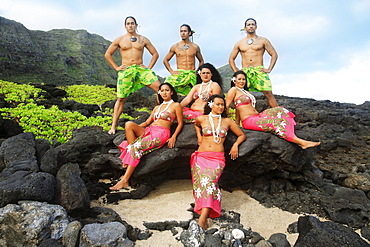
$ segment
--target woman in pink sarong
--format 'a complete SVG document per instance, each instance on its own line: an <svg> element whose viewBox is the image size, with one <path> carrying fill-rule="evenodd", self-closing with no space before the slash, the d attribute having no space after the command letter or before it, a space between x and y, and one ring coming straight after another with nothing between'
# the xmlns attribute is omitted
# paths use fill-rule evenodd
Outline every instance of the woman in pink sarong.
<svg viewBox="0 0 370 247"><path fill-rule="evenodd" d="M219 217L221 212L221 194L217 184L225 166L224 147L223 145L226 138L227 133L229 129L237 136L237 138L229 153L234 161L238 156L238 147L246 138L244 134L234 121L226 117L225 99L220 95L212 95L209 99L207 104L204 109L204 115L197 117L194 125L198 139L199 149L192 154L190 162L193 186L193 194L195 201L194 211L200 215L198 223L203 229L207 229L207 218L210 217L212 218Z"/></svg>
<svg viewBox="0 0 370 247"><path fill-rule="evenodd" d="M130 121L125 124L126 137L127 141L123 141L119 146L121 153L120 158L122 159L123 167L127 168L125 173L117 184L109 188L112 190L119 190L129 185L129 180L140 160L142 156L161 147L167 142L169 148L173 148L177 137L183 127L182 112L182 108L177 101L177 94L172 85L168 83L164 83L159 86L158 99L161 104L155 107L147 120L139 125ZM176 118L177 120L177 126L172 136L170 138L170 128Z"/></svg>
<svg viewBox="0 0 370 247"><path fill-rule="evenodd" d="M255 97L250 93L248 91L246 84L246 74L242 71L238 71L232 76L231 87L227 94L226 105L227 109L233 101L236 108L236 121L237 125L241 119L243 128L251 130L262 131L272 133L288 141L298 144L303 149L320 145L320 142L313 142L302 139L296 136L294 131L294 127L296 123L294 119L295 115L293 113L282 107L276 107L270 108L260 113L255 108Z"/></svg>
<svg viewBox="0 0 370 247"><path fill-rule="evenodd" d="M197 68L197 83L191 90L188 94L180 103L183 108L183 119L185 123L194 123L196 118L201 115L203 115L204 107L210 96L214 94L222 94L222 78L219 73L212 64L206 63ZM194 101L189 108L185 106L190 104L194 99Z"/></svg>

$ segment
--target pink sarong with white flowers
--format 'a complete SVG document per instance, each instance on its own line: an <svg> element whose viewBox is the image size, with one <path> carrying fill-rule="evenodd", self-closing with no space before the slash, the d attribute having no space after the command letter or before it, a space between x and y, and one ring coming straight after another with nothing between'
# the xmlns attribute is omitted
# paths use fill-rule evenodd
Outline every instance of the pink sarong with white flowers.
<svg viewBox="0 0 370 247"><path fill-rule="evenodd" d="M195 110L193 110L187 107L184 107L183 110L183 121L186 123L191 123L191 124L195 123L195 119L199 116L203 115L203 113Z"/></svg>
<svg viewBox="0 0 370 247"><path fill-rule="evenodd" d="M199 214L202 208L210 208L209 218L214 218L219 217L221 212L221 192L218 186L218 181L222 173L225 166L225 158L223 152L201 152L195 151L191 156L191 160L190 162L192 178L193 188L193 195L195 200L195 204L194 211Z"/></svg>
<svg viewBox="0 0 370 247"><path fill-rule="evenodd" d="M294 128L296 124L294 119L295 115L293 113L282 107L273 107L275 108L270 108L264 111L257 115L250 116L243 120L242 124L243 128L251 130L262 131L272 133L288 141L292 141L295 135Z"/></svg>
<svg viewBox="0 0 370 247"><path fill-rule="evenodd" d="M123 141L119 146L121 153L120 158L122 159L122 163L125 164L136 167L140 161L140 159L142 156L162 147L167 141L170 137L170 130L164 127L160 126L151 125L151 126L145 128L145 133L139 136L136 140L129 145L127 141Z"/></svg>

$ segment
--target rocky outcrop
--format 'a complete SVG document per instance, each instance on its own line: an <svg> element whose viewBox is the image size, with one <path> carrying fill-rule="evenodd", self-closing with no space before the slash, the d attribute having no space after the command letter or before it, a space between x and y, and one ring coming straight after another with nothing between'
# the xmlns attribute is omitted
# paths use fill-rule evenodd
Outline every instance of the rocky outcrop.
<svg viewBox="0 0 370 247"><path fill-rule="evenodd" d="M109 222L111 223L100 224L96 223L94 224L90 224L86 225L82 228L80 238L80 242L79 246L82 247L115 246L123 246L127 247L134 246L133 242L127 238L127 231L124 225L118 222Z"/></svg>
<svg viewBox="0 0 370 247"><path fill-rule="evenodd" d="M49 173L41 172L39 168L35 154L36 154L35 141L32 133L25 133L9 138L3 142L0 148L0 167L3 168L0 174L0 208L10 203L15 203L21 200L28 200L45 201L50 202L54 196L55 177Z"/></svg>
<svg viewBox="0 0 370 247"><path fill-rule="evenodd" d="M311 140L320 140L322 146L303 150L295 144L288 142L268 133L243 130L248 139L240 146L240 157L234 161L226 155L227 165L220 180L220 186L225 190L242 189L267 206L276 206L294 213L302 213L315 214L356 229L361 228L364 237L368 236L368 228L370 208L368 178L370 173L369 148L369 102L359 105L334 103L327 101L320 102L308 99L277 97L280 104L296 114L296 134L300 137ZM115 135L110 135L96 127L87 127L74 131L72 140L64 144L52 145L44 140L35 140L31 133L23 133L4 140L0 148L0 201L3 208L23 200L33 200L61 204L72 218L82 223L70 228L77 229L69 235L74 243L80 231L85 225L97 223L120 222L126 227L128 239L135 240L150 237L148 233L139 231L121 220L111 212L89 208L89 200L105 195L109 204L127 198L142 198L163 181L167 179L190 179L189 163L190 155L197 147L195 133L192 125L185 125L177 140L176 147L172 149L164 147L143 157L130 182L135 189L129 192L110 193L108 184L98 182L102 178L118 178L124 171L121 165L117 145L125 138L124 131L120 131ZM284 236L276 235L270 240L258 239L268 246L273 241L284 243ZM236 137L229 133L225 145L226 154ZM266 101L258 98L257 107L260 111L266 107ZM148 115L144 113L137 113L137 122L143 121ZM40 244L50 241L62 242L67 240L46 238ZM188 224L172 223L178 227L187 230ZM210 241L220 241L218 237L205 237ZM126 119L121 119L119 124L123 126ZM341 233L349 236L353 234L345 231ZM119 236L116 241L125 241ZM0 235L0 241L6 241Z"/></svg>
<svg viewBox="0 0 370 247"><path fill-rule="evenodd" d="M339 224L333 222L327 221L322 222L316 218L312 216L305 216L299 218L298 223L298 228L299 236L294 246L297 247L310 247L315 246L319 247L330 246L344 246L363 247L370 246L370 244L363 240L358 234L354 232L349 228Z"/></svg>
<svg viewBox="0 0 370 247"><path fill-rule="evenodd" d="M51 205L45 202L25 201L21 201L16 204L9 204L4 207L0 208L0 246L36 246L46 239L52 239L57 240L61 239L66 228L70 221L66 212L62 206L58 205Z"/></svg>

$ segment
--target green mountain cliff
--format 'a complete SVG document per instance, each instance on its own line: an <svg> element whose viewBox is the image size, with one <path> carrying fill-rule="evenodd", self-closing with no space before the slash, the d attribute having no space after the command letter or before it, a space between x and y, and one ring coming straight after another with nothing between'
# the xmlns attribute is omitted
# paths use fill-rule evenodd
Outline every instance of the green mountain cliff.
<svg viewBox="0 0 370 247"><path fill-rule="evenodd" d="M104 54L111 42L98 35L89 33L85 30L79 30L57 29L49 31L35 31L29 30L20 23L0 17L0 79L18 82L41 82L59 85L83 84L92 84L96 85L111 84L115 83L116 77L116 73L109 65L104 58ZM114 55L114 59L119 63L120 59L118 52Z"/></svg>

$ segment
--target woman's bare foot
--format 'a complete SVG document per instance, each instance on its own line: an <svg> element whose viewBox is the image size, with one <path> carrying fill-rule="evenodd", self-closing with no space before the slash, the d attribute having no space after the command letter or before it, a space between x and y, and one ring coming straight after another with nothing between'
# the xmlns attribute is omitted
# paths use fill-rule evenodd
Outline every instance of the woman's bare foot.
<svg viewBox="0 0 370 247"><path fill-rule="evenodd" d="M321 144L320 142L304 141L299 145L302 149L306 149L308 148L317 146Z"/></svg>
<svg viewBox="0 0 370 247"><path fill-rule="evenodd" d="M128 187L129 185L128 181L127 181L123 179L121 179L118 183L108 189L113 190L120 190L120 189Z"/></svg>
<svg viewBox="0 0 370 247"><path fill-rule="evenodd" d="M115 134L117 130L116 128L112 127L111 128L108 132L108 134Z"/></svg>

